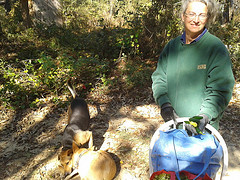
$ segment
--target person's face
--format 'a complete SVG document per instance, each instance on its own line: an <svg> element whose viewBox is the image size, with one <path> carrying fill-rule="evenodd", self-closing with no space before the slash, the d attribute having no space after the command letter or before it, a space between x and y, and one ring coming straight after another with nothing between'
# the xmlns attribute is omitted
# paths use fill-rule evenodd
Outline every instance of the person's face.
<svg viewBox="0 0 240 180"><path fill-rule="evenodd" d="M203 30L207 22L207 7L204 3L200 2L190 2L188 5L188 6L185 13L183 14L182 15L182 19L184 23L186 33L190 35L193 34L200 34Z"/></svg>

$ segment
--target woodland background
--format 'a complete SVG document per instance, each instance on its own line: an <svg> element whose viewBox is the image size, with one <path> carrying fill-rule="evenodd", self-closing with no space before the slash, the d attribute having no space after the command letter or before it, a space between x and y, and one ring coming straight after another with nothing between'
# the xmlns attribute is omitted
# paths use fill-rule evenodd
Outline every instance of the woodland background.
<svg viewBox="0 0 240 180"><path fill-rule="evenodd" d="M63 131L67 124L67 108L71 99L71 95L66 86L66 81L73 76L73 83L81 97L85 98L88 103L91 117L91 128L94 138L94 145L99 149L107 149L114 155L114 159L118 166L118 173L115 180L145 180L149 179L148 153L150 140L155 131L163 121L159 113L160 109L153 100L151 88L151 75L155 68L160 53L166 43L171 39L181 34L183 29L179 16L180 0L19 0L0 0L0 179L8 180L43 179L62 179L63 175L59 172L57 156L61 149L61 142ZM232 98L220 124L219 130L227 144L229 152L229 167L228 180L238 179L240 174L240 130L240 33L240 0L219 0L220 10L216 22L208 28L211 33L219 37L229 50L233 66L233 70L236 81Z"/></svg>
<svg viewBox="0 0 240 180"><path fill-rule="evenodd" d="M41 98L53 93L57 102L58 95L66 90L65 83L69 77L75 77L77 82L84 84L87 93L97 85L106 86L110 88L119 87L126 89L150 87L151 83L150 76L155 67L157 59L164 45L171 39L179 35L183 31L179 16L180 1L178 0L99 0L7 0L2 0L0 10L0 103L6 107L16 109L30 107L37 107ZM209 31L220 38L228 48L232 59L235 78L239 81L240 49L240 0L219 0L221 10L216 22L209 27Z"/></svg>

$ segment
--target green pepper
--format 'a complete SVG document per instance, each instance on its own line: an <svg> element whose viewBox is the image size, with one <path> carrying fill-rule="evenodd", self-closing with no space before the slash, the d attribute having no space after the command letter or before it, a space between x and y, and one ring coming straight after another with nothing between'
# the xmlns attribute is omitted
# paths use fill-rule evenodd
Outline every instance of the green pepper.
<svg viewBox="0 0 240 180"><path fill-rule="evenodd" d="M204 117L198 116L194 116L190 118L189 121L198 122L200 122L198 121Z"/></svg>
<svg viewBox="0 0 240 180"><path fill-rule="evenodd" d="M204 135L204 133L197 127L195 128L198 134L200 134Z"/></svg>

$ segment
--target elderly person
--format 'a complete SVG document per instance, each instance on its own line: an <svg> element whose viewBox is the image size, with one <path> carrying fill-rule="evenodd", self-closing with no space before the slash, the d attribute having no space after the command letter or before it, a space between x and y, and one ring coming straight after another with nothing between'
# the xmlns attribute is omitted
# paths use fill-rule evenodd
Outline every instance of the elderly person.
<svg viewBox="0 0 240 180"><path fill-rule="evenodd" d="M206 27L215 17L216 9L216 3L212 0L183 0L181 17L184 25L184 31L182 35L170 41L165 47L161 54L155 71L152 75L152 87L154 99L161 106L161 115L165 122L172 119L174 120L178 117L188 117L197 116L201 118L199 121L199 128L202 132L208 123L217 129L219 129L219 121L222 117L224 111L230 101L235 80L232 71L232 66L228 51L222 42L208 31ZM187 129L193 133L198 134L191 125L187 125Z"/></svg>

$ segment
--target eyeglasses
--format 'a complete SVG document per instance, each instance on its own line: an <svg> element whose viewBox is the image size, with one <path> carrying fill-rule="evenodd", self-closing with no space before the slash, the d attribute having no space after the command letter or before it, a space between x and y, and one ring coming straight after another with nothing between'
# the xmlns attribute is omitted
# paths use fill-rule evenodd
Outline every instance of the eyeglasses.
<svg viewBox="0 0 240 180"><path fill-rule="evenodd" d="M189 19L193 19L197 17L200 19L198 20L204 20L209 16L206 14L202 13L198 15L195 13L185 13L185 14Z"/></svg>

